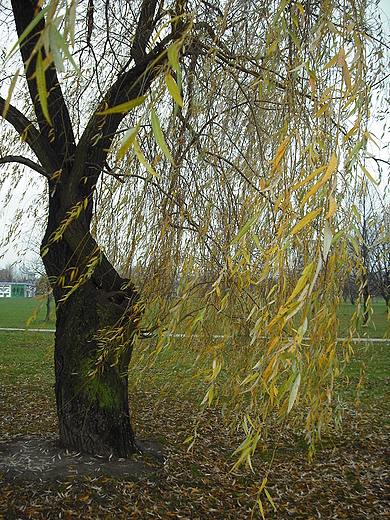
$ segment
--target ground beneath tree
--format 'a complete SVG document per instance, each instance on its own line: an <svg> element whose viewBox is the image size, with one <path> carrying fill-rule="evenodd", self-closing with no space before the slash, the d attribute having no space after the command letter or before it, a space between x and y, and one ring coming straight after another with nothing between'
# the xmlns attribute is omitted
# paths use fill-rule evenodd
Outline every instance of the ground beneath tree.
<svg viewBox="0 0 390 520"><path fill-rule="evenodd" d="M196 442L191 450L185 442L193 432L200 415L194 401L186 400L158 399L159 391L132 393L133 423L137 438L155 441L144 445L144 454L133 456L130 460L104 459L66 452L57 446L58 435L54 397L49 398L49 388L42 392L20 384L9 388L0 384L0 520L57 520L61 518L113 520L143 519L228 520L245 520L262 518L257 500L264 477L268 479L266 487L276 506L276 512L262 491L261 497L266 519L283 520L327 519L374 520L390 518L390 454L389 385L387 380L375 383L385 390L377 402L345 409L343 431L334 431L320 443L313 459L309 464L303 435L290 429L284 431L282 437L270 436L269 441L255 453L252 459L254 471L244 465L236 470L231 469L235 461L234 450L243 440L242 433L227 430L220 408L205 410L197 429ZM148 449L157 449L156 457Z"/></svg>
<svg viewBox="0 0 390 520"><path fill-rule="evenodd" d="M81 475L94 477L103 475L112 476L120 476L124 478L139 478L155 473L164 462L164 446L148 441L136 441L140 451L138 458L147 459L147 462L133 459L124 459L112 457L106 458L67 451L60 447L57 435L45 435L33 434L31 435L16 435L4 440L0 440L0 472L5 480L25 478L34 479L45 481L64 477Z"/></svg>

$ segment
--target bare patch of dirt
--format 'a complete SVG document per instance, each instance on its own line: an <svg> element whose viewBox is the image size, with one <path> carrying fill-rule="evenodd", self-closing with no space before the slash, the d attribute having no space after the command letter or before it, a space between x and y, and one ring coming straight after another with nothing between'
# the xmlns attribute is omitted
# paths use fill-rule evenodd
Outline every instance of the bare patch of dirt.
<svg viewBox="0 0 390 520"><path fill-rule="evenodd" d="M56 434L47 435L32 434L28 435L16 435L0 440L0 473L6 481L22 478L38 479L42 481L51 480L59 477L80 475L87 476L99 476L103 475L116 476L123 478L141 478L155 473L162 467L165 457L165 449L162 445L148 441L136 441L141 452L130 459L124 459L112 457L107 458L66 451L59 446L58 438Z"/></svg>

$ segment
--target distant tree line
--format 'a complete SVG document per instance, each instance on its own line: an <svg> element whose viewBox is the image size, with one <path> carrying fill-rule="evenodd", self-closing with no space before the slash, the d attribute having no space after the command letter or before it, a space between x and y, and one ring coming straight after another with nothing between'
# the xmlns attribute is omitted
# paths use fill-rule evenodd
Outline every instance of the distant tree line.
<svg viewBox="0 0 390 520"><path fill-rule="evenodd" d="M390 206L382 202L378 203L378 198L368 193L363 202L355 228L356 234L356 241L351 243L349 249L350 257L354 265L344 284L344 298L349 300L354 304L361 294L366 302L369 298L379 297L384 299L388 308L390 304ZM361 256L362 263L357 262L357 247Z"/></svg>

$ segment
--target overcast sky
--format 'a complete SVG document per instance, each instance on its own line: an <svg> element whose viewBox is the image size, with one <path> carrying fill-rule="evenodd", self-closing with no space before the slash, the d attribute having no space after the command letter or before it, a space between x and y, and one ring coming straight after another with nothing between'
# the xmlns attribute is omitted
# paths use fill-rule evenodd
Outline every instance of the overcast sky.
<svg viewBox="0 0 390 520"><path fill-rule="evenodd" d="M27 219L24 225L24 234L16 247L10 246L8 250L1 245L7 233L7 226L12 219L13 215L12 207L14 209L21 193L27 188L28 181L27 177L21 184L14 197L15 203L4 210L3 205L3 199L5 191L0 192L0 268L4 267L8 264L22 261L24 256L19 252L28 248L28 241L30 237L31 229L31 223ZM390 0L380 0L379 5L382 12L381 17L383 25L384 31L390 35ZM380 151L379 156L383 159L389 160L389 133L381 139L384 146L387 142L387 148ZM37 195L36 187L26 198L22 205L23 210L27 208L32 199ZM381 128L375 133L375 128L371 126L370 131L375 134L379 140L381 137ZM34 257L34 253L31 252L26 255L26 259ZM390 173L384 175L386 179ZM390 92L387 94L390 96ZM0 166L3 168L6 166Z"/></svg>

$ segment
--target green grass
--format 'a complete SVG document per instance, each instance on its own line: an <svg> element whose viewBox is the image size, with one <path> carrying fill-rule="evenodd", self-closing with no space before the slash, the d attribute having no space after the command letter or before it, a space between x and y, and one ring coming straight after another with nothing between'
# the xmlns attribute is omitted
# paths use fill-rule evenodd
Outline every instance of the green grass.
<svg viewBox="0 0 390 520"><path fill-rule="evenodd" d="M46 311L46 299L34 298L0 298L0 328L26 328L29 319L32 318L29 324L30 328L42 328L55 329L55 320L53 315L49 321L45 323ZM52 303L50 308L54 309L54 303Z"/></svg>
<svg viewBox="0 0 390 520"><path fill-rule="evenodd" d="M358 321L357 332L362 336L368 336L374 338L383 338L388 333L390 324L386 310L386 306L383 299L375 299L371 301L370 318L367 326L363 326L361 315ZM346 335L350 321L357 309L357 306L346 301L341 308L338 316L340 324L339 327L339 336L341 337ZM362 309L360 309L360 313L362 314Z"/></svg>

